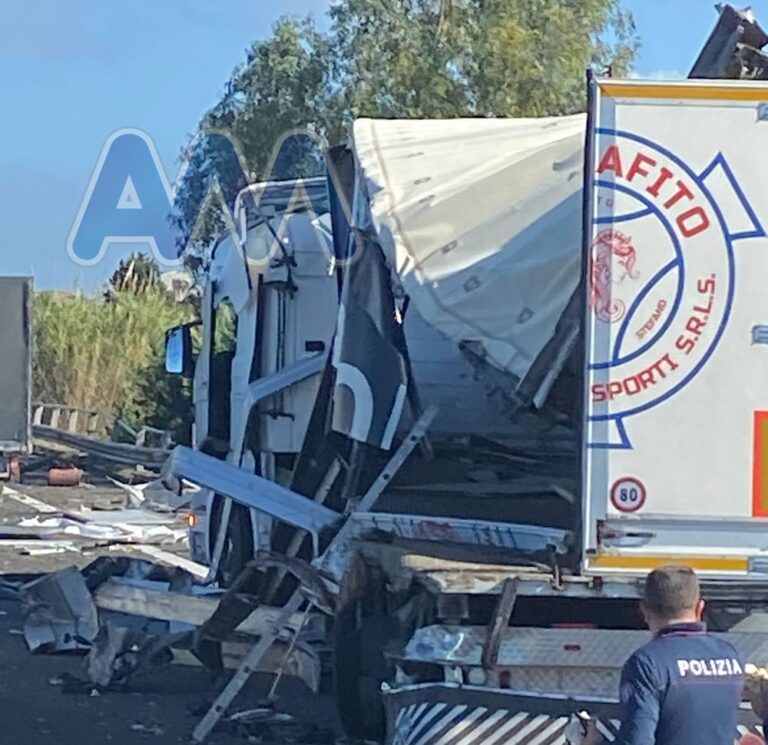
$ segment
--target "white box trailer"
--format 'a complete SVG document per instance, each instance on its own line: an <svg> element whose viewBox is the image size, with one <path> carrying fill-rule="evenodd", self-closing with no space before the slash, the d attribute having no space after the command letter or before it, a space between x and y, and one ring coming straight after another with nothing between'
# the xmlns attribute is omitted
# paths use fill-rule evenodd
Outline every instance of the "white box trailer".
<svg viewBox="0 0 768 745"><path fill-rule="evenodd" d="M671 560L682 561L709 575L765 576L768 566L768 309L763 283L768 271L768 172L762 159L768 145L768 86L752 82L681 81L672 83L596 80L591 83L591 105L587 149L587 275L584 488L584 571L639 573Z"/></svg>

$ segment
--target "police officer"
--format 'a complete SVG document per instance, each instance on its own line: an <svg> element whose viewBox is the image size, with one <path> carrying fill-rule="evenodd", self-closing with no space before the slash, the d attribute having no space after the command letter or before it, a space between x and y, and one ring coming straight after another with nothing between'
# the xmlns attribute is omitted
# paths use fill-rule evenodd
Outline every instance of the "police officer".
<svg viewBox="0 0 768 745"><path fill-rule="evenodd" d="M743 691L743 662L734 647L724 639L708 634L701 620L704 607L697 578L690 568L679 566L666 566L650 572L646 580L642 608L645 619L654 637L631 656L622 670L620 692L622 710L621 727L614 745L733 745L737 732L737 717ZM595 727L591 724L582 745L597 745L603 741Z"/></svg>

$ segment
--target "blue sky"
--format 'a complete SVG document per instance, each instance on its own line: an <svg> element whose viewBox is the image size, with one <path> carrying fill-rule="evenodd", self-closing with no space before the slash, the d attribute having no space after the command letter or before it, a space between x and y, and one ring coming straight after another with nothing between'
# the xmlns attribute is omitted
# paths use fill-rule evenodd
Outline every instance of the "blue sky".
<svg viewBox="0 0 768 745"><path fill-rule="evenodd" d="M717 15L714 9L715 1L703 0L624 0L623 5L632 11L643 44L636 62L636 72L642 76L660 77L685 77L716 22ZM768 16L768 0L758 0L751 3L757 19ZM745 7L746 3L741 4L732 0L737 7Z"/></svg>
<svg viewBox="0 0 768 745"><path fill-rule="evenodd" d="M204 111L216 101L227 78L252 40L266 36L277 17L284 13L323 15L329 0L153 0L137 0L127 3L76 0L5 0L0 5L0 95L3 101L0 134L0 274L33 273L39 289L94 288L109 275L120 254L111 251L105 264L90 268L79 267L68 259L64 245L103 142L116 129L135 126L151 134L171 179L176 175L178 152ZM698 0L625 0L625 5L634 11L643 46L637 65L639 74L663 77L684 75L717 18L709 2ZM768 16L768 0L753 4L757 15Z"/></svg>

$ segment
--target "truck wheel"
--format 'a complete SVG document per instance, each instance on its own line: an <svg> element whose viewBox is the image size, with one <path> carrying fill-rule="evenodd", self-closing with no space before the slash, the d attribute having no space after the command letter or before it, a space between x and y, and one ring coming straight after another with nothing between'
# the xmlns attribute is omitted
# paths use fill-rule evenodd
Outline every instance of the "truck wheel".
<svg viewBox="0 0 768 745"><path fill-rule="evenodd" d="M333 632L334 662L334 684L338 713L343 729L348 736L366 740L383 741L386 728L385 713L380 691L381 682L386 678L374 673L365 658L370 656L372 650L366 643L368 634L365 633L366 619L358 622L360 606L356 603L351 603L340 611L335 618Z"/></svg>
<svg viewBox="0 0 768 745"><path fill-rule="evenodd" d="M394 672L385 654L386 650L401 647L404 642L404 631L399 621L385 614L385 610L377 604L372 604L364 600L350 603L337 613L333 627L334 671L334 682L339 719L348 736L382 743L386 734L387 720L381 693L381 683L392 679Z"/></svg>
<svg viewBox="0 0 768 745"><path fill-rule="evenodd" d="M233 504L230 514L230 520L217 575L217 579L221 587L226 588L232 585L249 561L253 560L254 552L253 537L249 509L239 504ZM217 496L213 506L211 520L210 547L211 557L213 554L225 499Z"/></svg>

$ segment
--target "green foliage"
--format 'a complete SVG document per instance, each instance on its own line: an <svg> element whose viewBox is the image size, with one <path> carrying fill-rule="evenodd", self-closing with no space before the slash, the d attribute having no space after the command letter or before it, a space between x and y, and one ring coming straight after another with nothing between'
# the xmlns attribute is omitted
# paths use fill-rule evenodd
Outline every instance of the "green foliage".
<svg viewBox="0 0 768 745"><path fill-rule="evenodd" d="M219 103L202 119L200 131L225 130L239 143L252 180L317 175L321 166L316 157L299 147L267 174L273 148L288 129L307 128L334 144L345 137L354 118L364 116L406 118L476 116L540 116L572 113L583 109L585 101L585 69L590 66L602 71L610 67L617 76L626 73L638 47L631 15L622 7L621 0L335 0L330 9L330 31L322 34L309 19L282 18L269 39L256 41L234 72ZM210 248L221 225L215 212L209 210L199 225L194 222L214 169L224 172L220 184L224 198L230 203L244 184L238 168L221 162L221 154L201 146L190 150L190 167L181 188L180 211L175 220L186 238L193 235L204 249ZM189 260L199 270L199 256Z"/></svg>
<svg viewBox="0 0 768 745"><path fill-rule="evenodd" d="M573 113L583 109L585 101L585 69L591 66L602 71L609 67L618 75L626 73L637 47L632 19L617 0L340 0L332 6L334 49L348 116L423 117L488 116L543 116Z"/></svg>
<svg viewBox="0 0 768 745"><path fill-rule="evenodd" d="M150 289L142 292L123 290L114 292L108 299L61 293L38 293L33 301L33 378L35 399L86 409L99 410L120 416L133 426L146 424L183 431L190 406L186 383L164 373L164 331L173 326L191 320L192 312L188 305L170 303L164 291Z"/></svg>
<svg viewBox="0 0 768 745"><path fill-rule="evenodd" d="M248 52L246 61L235 69L222 98L205 116L194 139L187 149L188 168L179 189L178 203L182 209L172 219L182 233L184 246L192 237L205 250L222 226L218 209L207 209L200 218L198 210L213 184L213 174L217 176L220 195L231 208L238 191L267 172L277 180L320 175L324 167L316 151L308 151L305 140L298 140L294 148L285 148L289 155L274 163L272 157L282 137L297 127L313 130L323 135L328 133L329 94L326 85L330 52L328 39L314 28L310 21L285 18L277 23L269 40L254 43ZM219 143L213 139L200 136L206 133L226 133L240 148L241 162L234 162L229 152L217 147ZM200 263L199 257L190 257L188 264L196 273L205 269L205 261ZM244 165L250 179L242 178Z"/></svg>

